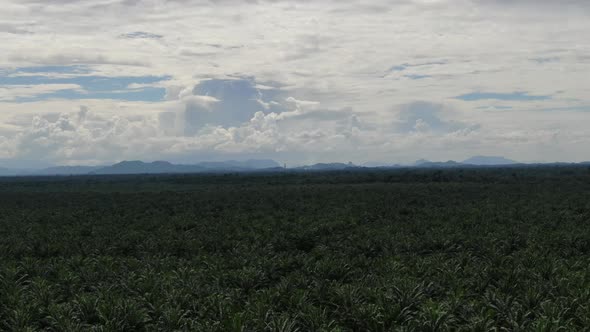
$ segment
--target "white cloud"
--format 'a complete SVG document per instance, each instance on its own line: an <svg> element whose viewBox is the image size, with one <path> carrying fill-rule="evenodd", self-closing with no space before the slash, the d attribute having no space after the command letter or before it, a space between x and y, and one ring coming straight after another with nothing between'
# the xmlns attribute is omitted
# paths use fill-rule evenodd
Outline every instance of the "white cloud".
<svg viewBox="0 0 590 332"><path fill-rule="evenodd" d="M527 160L554 159L573 160L588 159L581 147L589 141L583 123L588 123L590 114L579 110L590 108L590 43L586 35L590 28L590 6L587 1L419 0L361 2L323 0L311 2L277 1L252 1L68 0L55 5L43 0L0 0L0 42L0 67L13 68L36 65L89 65L89 74L51 73L52 78L86 75L117 76L170 75L171 80L150 85L134 84L127 88L165 87L166 100L155 103L127 102L108 100L53 100L19 104L15 100L81 87L71 84L0 85L0 143L3 153L22 158L35 154L57 163L89 160L152 159L163 153L182 155L202 151L225 153L266 153L293 160L368 160L407 161L421 157L446 159L486 153ZM520 101L494 100L461 101L454 97L477 92L508 93L525 91L532 95L549 95L552 99ZM91 111L79 121L76 113L81 103ZM425 113L415 105L437 105L435 111ZM235 88L242 81L252 85Z"/></svg>
<svg viewBox="0 0 590 332"><path fill-rule="evenodd" d="M546 112L536 117L539 125L523 127L524 121L519 118L510 125L494 121L501 118L492 111L482 125L474 126L458 120L461 116L458 111L454 118L441 119L437 117L453 113L424 112L416 119L409 118L403 113L415 106L401 105L392 109L392 122L382 122L349 110L303 110L299 108L278 113L257 111L249 121L235 126L206 126L189 135L175 131L176 113L165 112L140 115L109 113L82 107L78 110L47 117L33 116L28 124L5 128L0 127L0 145L4 147L2 158L27 159L40 157L43 162L69 164L107 162L129 159L158 159L165 157L174 160L190 160L190 156L249 155L280 156L290 164L299 164L308 161L351 161L379 160L393 162L410 162L420 155L439 160L464 158L465 153L493 153L500 148L509 157L527 161L539 160L548 153L558 159L580 160L576 155L584 151L590 140L584 125L579 120L585 117L580 113L562 113L561 121L556 121L556 113ZM405 122L412 126L409 131L399 131L394 124ZM339 113L338 117L327 118L322 112Z"/></svg>
<svg viewBox="0 0 590 332"><path fill-rule="evenodd" d="M14 101L18 99L24 99L34 97L45 94L49 94L65 90L72 90L80 93L84 93L84 91L78 84L39 84L37 85L0 85L0 102Z"/></svg>

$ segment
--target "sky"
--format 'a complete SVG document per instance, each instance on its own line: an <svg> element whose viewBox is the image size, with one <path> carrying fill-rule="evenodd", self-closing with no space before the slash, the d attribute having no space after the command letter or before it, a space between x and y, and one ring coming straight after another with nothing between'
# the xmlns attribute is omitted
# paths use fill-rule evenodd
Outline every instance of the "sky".
<svg viewBox="0 0 590 332"><path fill-rule="evenodd" d="M166 160L183 163L211 160L271 158L290 165L330 162L408 163L423 158L437 161L462 160L474 155L502 156L523 162L590 161L590 2L586 0L375 0L369 1L339 0L292 1L284 0L0 0L0 167L28 167L107 164L124 160Z"/></svg>

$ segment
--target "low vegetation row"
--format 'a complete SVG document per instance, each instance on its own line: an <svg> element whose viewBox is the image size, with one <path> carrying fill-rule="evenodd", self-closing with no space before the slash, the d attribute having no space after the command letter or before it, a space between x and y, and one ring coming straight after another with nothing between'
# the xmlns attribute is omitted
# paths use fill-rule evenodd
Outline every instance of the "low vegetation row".
<svg viewBox="0 0 590 332"><path fill-rule="evenodd" d="M34 178L8 178L0 180L0 329L8 331L347 331L566 331L583 330L590 325L590 171L585 167L527 169L437 170L412 170L255 175L201 175Z"/></svg>

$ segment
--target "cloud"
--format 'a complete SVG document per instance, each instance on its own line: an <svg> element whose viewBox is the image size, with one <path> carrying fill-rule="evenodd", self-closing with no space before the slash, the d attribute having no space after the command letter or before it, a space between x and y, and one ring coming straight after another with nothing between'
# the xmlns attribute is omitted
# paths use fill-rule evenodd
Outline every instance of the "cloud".
<svg viewBox="0 0 590 332"><path fill-rule="evenodd" d="M6 33L18 35L28 34L32 32L31 31L25 28L5 23L1 23L0 26L0 33Z"/></svg>
<svg viewBox="0 0 590 332"><path fill-rule="evenodd" d="M0 142L3 153L26 159L29 150L54 163L128 158L185 157L235 154L260 153L293 161L388 159L392 161L410 160L429 155L446 159L486 153L519 159L562 158L570 160L585 158L581 142L588 142L582 124L588 122L590 54L588 39L590 5L587 1L419 0L361 2L324 0L315 1L103 0L65 0L57 7L46 0L0 0L0 41ZM83 121L78 119L78 105L89 107ZM62 129L69 122L75 130Z"/></svg>
<svg viewBox="0 0 590 332"><path fill-rule="evenodd" d="M302 59L311 56L315 53L321 52L322 44L328 41L319 34L309 34L305 35L296 36L293 41L288 42L285 48L285 51L282 56L285 61L289 61Z"/></svg>
<svg viewBox="0 0 590 332"><path fill-rule="evenodd" d="M0 85L0 102L15 101L31 98L41 95L50 95L65 91L74 91L80 94L84 94L85 90L80 85L74 84L39 84L35 85Z"/></svg>
<svg viewBox="0 0 590 332"><path fill-rule="evenodd" d="M120 36L121 38L134 39L160 39L164 37L161 35L151 33L147 32L135 31L137 32L133 32L122 34Z"/></svg>
<svg viewBox="0 0 590 332"><path fill-rule="evenodd" d="M429 78L433 77L430 75L425 75L409 74L410 75L405 75L403 76L413 80L417 80Z"/></svg>
<svg viewBox="0 0 590 332"><path fill-rule="evenodd" d="M552 57L541 57L531 58L530 60L540 64L550 63L554 62L558 62L562 59L559 57L556 56Z"/></svg>
<svg viewBox="0 0 590 332"><path fill-rule="evenodd" d="M552 96L542 95L531 95L525 92L502 93L486 92L473 92L475 93L464 94L455 98L467 101L490 100L517 101L532 101L547 100L552 98Z"/></svg>
<svg viewBox="0 0 590 332"><path fill-rule="evenodd" d="M81 107L77 114L73 116L63 113L53 120L37 116L33 117L30 124L22 129L19 133L12 138L4 141L15 147L12 158L19 159L37 158L49 162L70 162L92 163L101 162L119 155L143 155L146 151L156 148L151 144L141 143L140 139L146 142L160 133L157 122L153 119L146 118L140 119L133 119L115 116L108 119L92 113L85 107Z"/></svg>
<svg viewBox="0 0 590 332"><path fill-rule="evenodd" d="M478 152L489 154L501 147L507 156L519 160L535 160L536 156L550 152L563 158L572 156L559 150L567 146L580 153L590 141L584 125L571 126L584 118L583 114L564 113L558 118L548 111L536 117L536 126L524 130L522 118L515 118L511 126L496 121L502 118L494 111L478 122L461 120L462 113L448 105L419 102L393 107L391 123L349 109L339 110L321 108L321 104L305 103L293 106L293 102L284 101L278 104L284 109L281 113L257 111L245 122L234 125L207 125L192 133L182 132L184 125L175 110L181 109L188 99L211 112L215 104L222 102L213 97L186 95L168 104L170 110L145 114L137 113L111 112L108 116L104 111L84 106L73 112L63 112L42 117L32 114L28 121L21 121L5 128L0 126L0 145L6 147L1 157L22 160L36 158L39 162L66 164L92 164L131 159L157 160L166 159L187 162L208 159L256 156L276 158L291 165L319 161L348 161L383 160L391 162L410 162L423 153L435 160L457 159Z"/></svg>
<svg viewBox="0 0 590 332"><path fill-rule="evenodd" d="M419 63L413 64L405 63L400 65L396 65L390 68L389 71L404 71L410 68L432 66L444 65L448 62L444 61L434 61L432 62Z"/></svg>
<svg viewBox="0 0 590 332"><path fill-rule="evenodd" d="M157 85L169 77L142 76L136 77L116 77L92 76L88 67L70 66L42 66L40 67L26 67L0 73L0 82L3 86L5 91L11 91L14 96L11 100L19 102L58 98L73 99L108 99L154 101L162 100L166 89Z"/></svg>
<svg viewBox="0 0 590 332"><path fill-rule="evenodd" d="M105 55L92 55L90 50L80 50L76 52L75 50L68 54L58 53L39 55L34 52L34 48L23 51L18 54L14 54L8 58L10 62L41 65L67 66L72 64L95 65L110 65L133 66L148 66L149 62L142 60L136 60L112 57Z"/></svg>
<svg viewBox="0 0 590 332"><path fill-rule="evenodd" d="M13 77L24 76L24 74L39 75L46 74L69 74L73 76L64 76L66 77L74 77L75 74L88 74L92 71L86 66L74 65L69 65L67 66L42 66L26 67L18 68L10 72L10 75ZM56 77L61 77L59 75ZM50 76L55 77L57 76Z"/></svg>
<svg viewBox="0 0 590 332"><path fill-rule="evenodd" d="M184 111L185 131L188 134L193 134L206 125L213 126L234 126L249 121L258 112L267 113L271 111L282 112L273 102L273 98L277 97L278 92L270 89L266 90L261 90L256 87L255 80L250 78L236 78L234 79L210 79L202 81L193 87L191 97L196 96L200 98L205 97L214 98L217 102L206 107L200 104L186 103L186 107Z"/></svg>
<svg viewBox="0 0 590 332"><path fill-rule="evenodd" d="M452 120L447 120L443 118L446 110L444 105L430 103L428 102L415 102L410 104L401 106L399 113L399 117L396 121L396 126L399 131L403 133L418 132L423 132L446 133L469 129L473 130L477 128L477 125L472 125Z"/></svg>
<svg viewBox="0 0 590 332"><path fill-rule="evenodd" d="M270 154L288 151L292 155L299 153L313 153L318 150L334 149L337 145L344 146L355 136L354 131L361 126L359 118L348 111L317 110L317 103L297 101L292 98L279 104L283 111L279 113L256 111L244 123L217 125L208 123L196 132L178 132L178 125L184 126L194 120L180 117L183 113L176 110L187 104L192 109L199 107L202 112L214 112L217 104L224 103L214 97L180 93L178 100L170 104L171 110L143 116L127 115L116 115L106 116L85 106L80 107L76 112L61 113L43 117L32 114L29 122L20 122L10 139L1 133L8 130L0 128L1 144L15 147L7 152L14 159L28 159L35 156L48 163L87 164L124 159L152 159L161 156L178 159L195 154ZM332 111L335 116L327 116Z"/></svg>

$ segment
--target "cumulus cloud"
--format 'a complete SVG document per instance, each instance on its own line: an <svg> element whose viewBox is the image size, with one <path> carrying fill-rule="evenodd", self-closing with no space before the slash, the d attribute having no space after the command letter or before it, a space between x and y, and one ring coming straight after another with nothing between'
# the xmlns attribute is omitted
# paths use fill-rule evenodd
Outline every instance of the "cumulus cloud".
<svg viewBox="0 0 590 332"><path fill-rule="evenodd" d="M588 39L590 4L581 0L554 1L412 0L399 1L375 0L369 4L356 1L254 1L66 0L56 6L45 0L0 0L0 39L4 48L0 54L0 146L2 154L20 158L39 156L56 163L67 163L189 155L213 156L230 153L262 153L293 161L366 160L408 161L422 157L448 159L486 153L527 160L552 159L579 160L586 157L580 152L588 137L582 124L588 122L590 55ZM111 80L108 93L85 95L76 84L15 84L5 76L12 75L52 78L96 76ZM128 82L116 88L122 77L167 77L160 82ZM54 72L37 72L22 68L51 66ZM132 90L138 93L122 94L114 90ZM78 110L80 103L89 107L83 113ZM76 94L60 93L72 89Z"/></svg>
<svg viewBox="0 0 590 332"><path fill-rule="evenodd" d="M159 130L156 122L145 119L135 121L125 118L114 116L110 118L105 118L93 114L85 107L81 107L80 111L74 116L67 114L61 114L54 120L35 116L29 125L22 130L10 140L15 147L13 157L22 159L39 158L51 162L63 161L68 162L78 161L83 163L96 162L120 154L140 154L147 148L136 139L148 140L158 135Z"/></svg>
<svg viewBox="0 0 590 332"><path fill-rule="evenodd" d="M475 128L478 126L451 120L446 120L442 118L445 114L445 109L444 105L430 103L428 102L415 102L410 104L401 106L399 113L399 117L396 122L396 127L400 132L405 133L416 131L421 132L426 131L430 131L438 133L443 133L454 132L469 128Z"/></svg>
<svg viewBox="0 0 590 332"><path fill-rule="evenodd" d="M401 105L393 108L392 122L383 122L349 109L345 110L323 109L321 105L309 104L288 110L289 101L279 103L285 107L282 113L256 111L249 120L237 125L208 125L193 133L176 132L176 113L168 110L147 115L106 115L99 110L82 107L77 112L66 112L45 117L33 116L28 123L6 128L0 127L0 145L5 148L0 158L25 159L38 158L47 163L78 164L90 164L128 159L163 159L193 161L222 156L254 155L272 157L281 156L282 160L295 164L311 161L357 161L376 160L394 162L411 162L420 153L435 159L461 158L465 153L492 152L501 147L509 157L518 156L534 160L539 154L550 152L562 158L571 157L563 148L568 146L578 153L590 143L590 136L582 125L571 126L584 116L562 118L559 124L549 111L546 117L536 117L540 125L523 130L523 123L517 120L511 127L494 122L494 112L483 126L457 120L462 116L452 109L446 111L444 106L421 102L411 105ZM328 118L327 113L337 114Z"/></svg>

